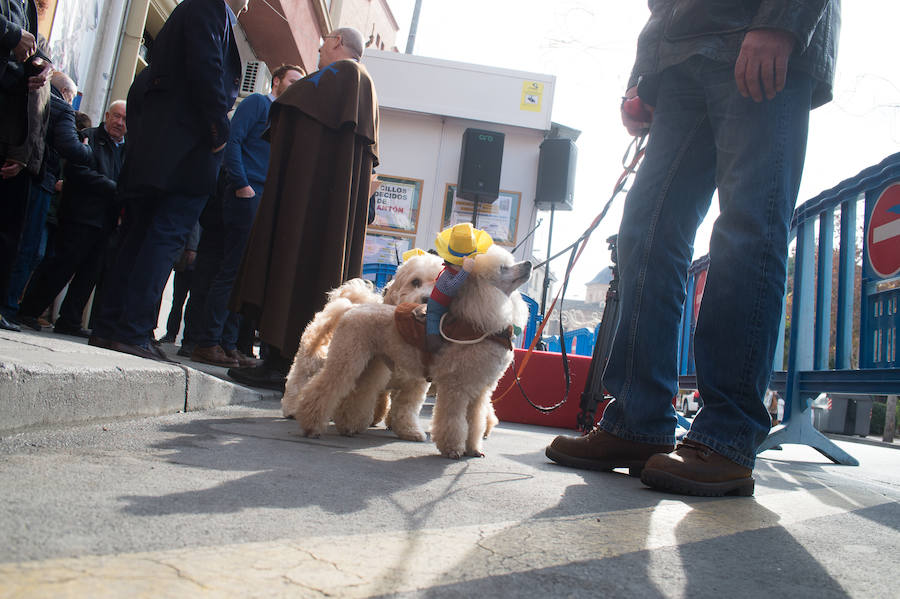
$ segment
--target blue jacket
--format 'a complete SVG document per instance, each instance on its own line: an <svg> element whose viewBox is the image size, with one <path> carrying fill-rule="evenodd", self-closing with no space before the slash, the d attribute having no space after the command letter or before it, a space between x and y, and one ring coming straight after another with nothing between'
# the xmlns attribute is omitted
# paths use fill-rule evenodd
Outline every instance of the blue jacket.
<svg viewBox="0 0 900 599"><path fill-rule="evenodd" d="M267 95L253 94L243 100L235 111L231 121L230 138L225 150L224 162L228 173L228 183L236 188L252 186L257 195L261 195L265 181L269 161L270 143L261 137L267 127L269 109L273 103Z"/></svg>
<svg viewBox="0 0 900 599"><path fill-rule="evenodd" d="M172 12L154 42L150 57L149 73L138 77L133 85L135 93L129 93L129 113L136 95L140 95L138 136L133 139L128 150L127 180L122 184L129 189L148 187L164 191L204 196L213 192L223 152L212 153L229 140L229 123L227 115L236 98L241 76L241 63L224 0L184 0Z"/></svg>

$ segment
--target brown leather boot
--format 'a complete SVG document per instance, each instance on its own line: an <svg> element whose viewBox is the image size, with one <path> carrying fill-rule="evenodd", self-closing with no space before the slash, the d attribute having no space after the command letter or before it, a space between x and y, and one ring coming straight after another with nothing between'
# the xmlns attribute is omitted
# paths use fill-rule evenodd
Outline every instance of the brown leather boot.
<svg viewBox="0 0 900 599"><path fill-rule="evenodd" d="M236 349L224 350L226 356L237 361L240 367L251 367L256 366L262 363L262 361L256 358L243 354L240 350Z"/></svg>
<svg viewBox="0 0 900 599"><path fill-rule="evenodd" d="M202 347L198 346L191 352L190 360L228 368L239 367L238 361L226 355L220 345L216 345L211 347Z"/></svg>
<svg viewBox="0 0 900 599"><path fill-rule="evenodd" d="M750 469L742 466L713 451L711 448L692 440L684 440L671 453L653 456L645 465L641 478L642 483L656 489L681 494L700 496L721 496L726 495L753 496L755 483Z"/></svg>
<svg viewBox="0 0 900 599"><path fill-rule="evenodd" d="M647 460L654 454L671 452L674 446L640 443L619 438L596 427L592 432L580 437L558 435L546 449L545 453L548 458L562 465L583 469L609 471L618 468L629 468L630 476L639 476Z"/></svg>

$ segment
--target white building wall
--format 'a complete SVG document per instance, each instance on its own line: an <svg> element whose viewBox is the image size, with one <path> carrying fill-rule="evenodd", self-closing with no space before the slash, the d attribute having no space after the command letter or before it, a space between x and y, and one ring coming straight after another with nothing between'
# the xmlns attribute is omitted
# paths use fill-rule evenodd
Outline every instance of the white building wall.
<svg viewBox="0 0 900 599"><path fill-rule="evenodd" d="M380 175L419 179L424 182L414 246L426 249L432 248L435 237L442 227L444 213L446 185L457 183L462 138L466 128L479 128L505 133L505 139L500 181L500 190L520 192L515 246L534 226L536 214L534 202L540 144L544 136L544 132L490 123L386 109L381 109L379 150L380 164L377 170ZM521 260L530 256L533 237L515 252Z"/></svg>
<svg viewBox="0 0 900 599"><path fill-rule="evenodd" d="M534 203L540 145L550 127L554 77L391 53L367 51L364 61L375 82L380 106L379 154L380 164L377 170L380 175L422 180L423 184L416 233L405 236L414 240L413 247L433 248L435 235L443 228L446 185L457 183L463 134L467 128L487 129L505 134L500 183L500 190L520 193L515 238L506 247L510 249L524 239L534 225L537 213ZM539 82L543 86L539 110L522 108L523 87L527 82ZM531 256L533 236L514 253L520 260ZM387 233L403 237L402 233Z"/></svg>

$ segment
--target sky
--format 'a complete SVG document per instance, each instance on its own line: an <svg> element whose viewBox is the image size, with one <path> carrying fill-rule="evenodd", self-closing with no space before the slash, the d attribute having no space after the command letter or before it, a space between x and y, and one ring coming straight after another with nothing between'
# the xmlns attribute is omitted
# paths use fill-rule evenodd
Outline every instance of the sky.
<svg viewBox="0 0 900 599"><path fill-rule="evenodd" d="M615 3L586 0L423 0L413 54L417 55L552 75L556 76L552 121L580 130L573 212L556 212L551 251L557 251L575 240L601 209L622 169L622 156L631 139L620 124L619 106L634 59L636 39L649 13L646 2L635 0ZM812 112L807 156L798 204L900 150L900 68L895 50L889 50L900 18L900 3L895 0L844 1L834 102ZM566 297L584 298L584 284L610 263L605 239L617 231L624 195L620 195L600 227L595 231L572 276ZM387 0L400 27L396 44L402 53L405 48L415 0ZM710 230L718 211L714 203L695 240L695 258L707 253ZM549 212L542 212L543 224L535 234L534 255L541 259L546 256ZM553 269L558 277L565 268L565 258L559 258Z"/></svg>

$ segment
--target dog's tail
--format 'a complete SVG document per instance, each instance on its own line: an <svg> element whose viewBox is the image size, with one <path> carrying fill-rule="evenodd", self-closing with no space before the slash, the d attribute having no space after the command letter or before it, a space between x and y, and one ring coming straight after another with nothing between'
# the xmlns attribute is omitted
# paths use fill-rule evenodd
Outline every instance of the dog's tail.
<svg viewBox="0 0 900 599"><path fill-rule="evenodd" d="M327 347L331 340L335 329L342 316L355 305L350 299L340 297L329 302L322 311L318 312L306 328L301 338L300 345L301 350L308 356L316 356L324 358L327 353Z"/></svg>

